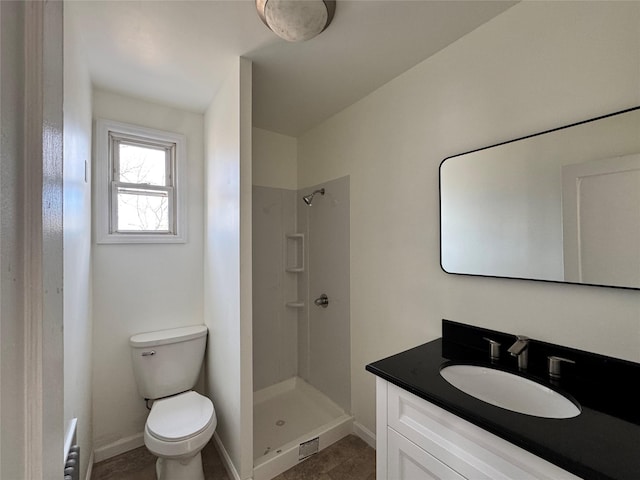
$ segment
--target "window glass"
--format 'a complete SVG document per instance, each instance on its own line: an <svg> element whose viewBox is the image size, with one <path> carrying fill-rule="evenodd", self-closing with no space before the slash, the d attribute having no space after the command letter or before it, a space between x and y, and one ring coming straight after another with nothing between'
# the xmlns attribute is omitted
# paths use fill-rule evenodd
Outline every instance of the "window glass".
<svg viewBox="0 0 640 480"><path fill-rule="evenodd" d="M167 185L167 150L163 148L157 148L123 143L119 143L119 176L118 180L121 182L156 185Z"/></svg>
<svg viewBox="0 0 640 480"><path fill-rule="evenodd" d="M154 191L119 187L117 197L118 206L117 231L151 231L160 232L169 230L169 224L168 193L165 191Z"/></svg>

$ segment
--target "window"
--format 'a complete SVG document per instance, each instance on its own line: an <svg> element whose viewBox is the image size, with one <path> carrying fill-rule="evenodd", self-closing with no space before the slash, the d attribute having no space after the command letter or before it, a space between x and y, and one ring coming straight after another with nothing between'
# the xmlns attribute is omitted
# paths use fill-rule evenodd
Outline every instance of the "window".
<svg viewBox="0 0 640 480"><path fill-rule="evenodd" d="M184 192L181 184L185 161L185 141L182 135L107 120L99 119L96 123L97 184L96 189L97 196L96 235L98 243L182 243L186 241L185 232Z"/></svg>

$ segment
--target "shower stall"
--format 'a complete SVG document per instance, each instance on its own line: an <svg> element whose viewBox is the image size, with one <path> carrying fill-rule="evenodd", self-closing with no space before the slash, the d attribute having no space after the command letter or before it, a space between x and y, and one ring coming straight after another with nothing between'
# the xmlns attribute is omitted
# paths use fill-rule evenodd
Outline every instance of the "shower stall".
<svg viewBox="0 0 640 480"><path fill-rule="evenodd" d="M350 370L349 208L349 177L343 177L315 187L296 190L253 186L253 340L254 416L254 480L267 480L352 432Z"/></svg>

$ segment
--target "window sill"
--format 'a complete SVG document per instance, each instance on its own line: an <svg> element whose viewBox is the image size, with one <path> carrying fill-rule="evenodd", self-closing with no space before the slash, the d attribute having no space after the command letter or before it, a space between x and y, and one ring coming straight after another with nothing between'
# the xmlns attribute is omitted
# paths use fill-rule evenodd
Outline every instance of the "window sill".
<svg viewBox="0 0 640 480"><path fill-rule="evenodd" d="M185 235L165 235L143 234L108 234L97 239L95 244L183 244L188 242Z"/></svg>

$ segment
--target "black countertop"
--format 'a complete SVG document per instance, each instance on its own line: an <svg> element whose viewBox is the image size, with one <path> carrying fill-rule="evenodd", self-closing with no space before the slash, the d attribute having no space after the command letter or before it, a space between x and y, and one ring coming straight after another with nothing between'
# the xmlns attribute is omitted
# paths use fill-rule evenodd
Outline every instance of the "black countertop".
<svg viewBox="0 0 640 480"><path fill-rule="evenodd" d="M442 366L454 363L484 365L519 374L514 358L505 354L514 339L513 335L443 320L443 337L367 365L366 370L570 472L587 480L595 479L640 480L640 395L638 391L640 368L638 364L534 340L530 340L529 369L522 375L573 398L581 407L581 413L577 417L565 419L550 419L521 414L488 404L462 392L445 381L439 373ZM575 360L576 365L566 369L560 382L552 385L547 378L546 357L552 354ZM499 362L490 362L488 345L484 336L502 342L503 353Z"/></svg>

